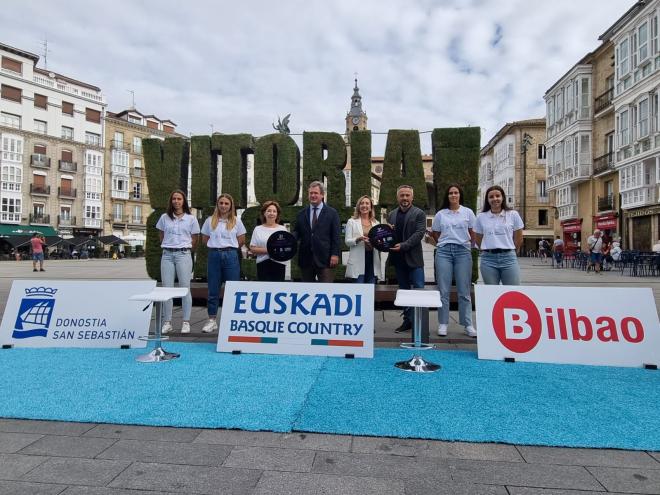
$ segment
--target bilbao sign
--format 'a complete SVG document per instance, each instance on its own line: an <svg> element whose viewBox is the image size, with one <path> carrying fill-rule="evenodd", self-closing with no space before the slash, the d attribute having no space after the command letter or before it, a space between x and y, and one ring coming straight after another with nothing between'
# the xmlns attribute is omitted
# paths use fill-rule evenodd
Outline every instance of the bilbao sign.
<svg viewBox="0 0 660 495"><path fill-rule="evenodd" d="M228 281L225 287L217 346L217 352L232 352L336 356L373 357L374 284L348 284L253 282Z"/></svg>
<svg viewBox="0 0 660 495"><path fill-rule="evenodd" d="M660 327L653 291L649 288L598 288L496 286L476 285L475 290L478 337L478 355L480 359L502 359L510 357L520 361L638 367L648 364L660 365Z"/></svg>

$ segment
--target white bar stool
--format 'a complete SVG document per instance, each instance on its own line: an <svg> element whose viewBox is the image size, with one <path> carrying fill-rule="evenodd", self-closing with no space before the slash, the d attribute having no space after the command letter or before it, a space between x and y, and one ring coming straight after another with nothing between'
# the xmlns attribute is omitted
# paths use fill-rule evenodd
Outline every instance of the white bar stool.
<svg viewBox="0 0 660 495"><path fill-rule="evenodd" d="M438 308L442 306L440 294L438 290L410 290L398 289L394 303L395 306L414 308L414 319L413 324L414 342L408 343L401 343L400 347L417 351L433 349L435 345L422 343L421 337L422 325L422 308ZM424 360L417 352L410 360L403 361L395 363L395 367L406 371L424 373L429 373L439 370L441 366Z"/></svg>
<svg viewBox="0 0 660 495"><path fill-rule="evenodd" d="M143 294L137 294L130 297L129 300L146 301L153 302L155 310L155 328L154 337L140 337L140 340L154 341L154 348L151 352L136 357L137 361L146 363L167 361L181 357L178 353L171 353L164 350L161 345L161 340L166 340L170 338L161 336L161 330L163 322L163 303L177 297L185 297L188 293L190 289L183 287L156 287L151 292Z"/></svg>

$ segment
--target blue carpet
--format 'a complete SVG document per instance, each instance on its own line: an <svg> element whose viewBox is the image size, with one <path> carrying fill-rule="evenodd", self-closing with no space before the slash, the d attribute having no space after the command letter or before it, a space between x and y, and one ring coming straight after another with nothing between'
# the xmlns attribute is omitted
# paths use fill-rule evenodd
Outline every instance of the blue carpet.
<svg viewBox="0 0 660 495"><path fill-rule="evenodd" d="M319 357L218 354L212 344L167 343L166 349L183 354L181 359L167 363L144 365L133 360L145 350L15 349L0 351L0 379L3 384L0 417L108 423L279 431L300 431L465 441L558 446L660 450L660 372L640 369L478 361L474 352L450 351L427 351L425 357L442 365L441 372L418 376L395 369L392 363L410 357L410 351L377 349L374 358L349 360Z"/></svg>

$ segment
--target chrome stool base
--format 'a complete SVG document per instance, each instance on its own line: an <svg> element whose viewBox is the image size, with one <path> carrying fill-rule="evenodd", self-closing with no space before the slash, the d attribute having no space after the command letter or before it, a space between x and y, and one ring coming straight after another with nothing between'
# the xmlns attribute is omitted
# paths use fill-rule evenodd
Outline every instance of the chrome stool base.
<svg viewBox="0 0 660 495"><path fill-rule="evenodd" d="M434 372L442 368L441 366L424 360L420 355L414 355L411 360L396 362L394 366L404 371L412 372L425 373L429 373Z"/></svg>
<svg viewBox="0 0 660 495"><path fill-rule="evenodd" d="M136 361L146 363L166 361L172 360L180 357L180 354L176 353L172 353L164 350L162 347L158 346L148 353L136 357Z"/></svg>

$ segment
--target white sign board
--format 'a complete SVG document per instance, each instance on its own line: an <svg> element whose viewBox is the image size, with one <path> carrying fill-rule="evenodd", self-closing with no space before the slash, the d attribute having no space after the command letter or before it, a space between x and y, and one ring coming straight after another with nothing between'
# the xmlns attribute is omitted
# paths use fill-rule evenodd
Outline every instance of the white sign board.
<svg viewBox="0 0 660 495"><path fill-rule="evenodd" d="M648 364L660 365L660 326L652 290L648 288L598 288L498 286L476 285L475 289L478 338L478 358L483 359L502 359L511 357L521 361L638 367Z"/></svg>
<svg viewBox="0 0 660 495"><path fill-rule="evenodd" d="M351 354L355 357L373 357L374 286L369 284L285 283L273 282L226 282L220 321L217 352L233 352L337 356Z"/></svg>
<svg viewBox="0 0 660 495"><path fill-rule="evenodd" d="M151 316L151 307L144 311L146 303L142 301L128 301L131 295L148 292L156 286L156 282L151 280L112 281L68 280L15 280L12 286L0 326L0 345L11 345L17 347L88 347L92 348L129 346L134 347L145 347L147 342L137 339L148 334Z"/></svg>

